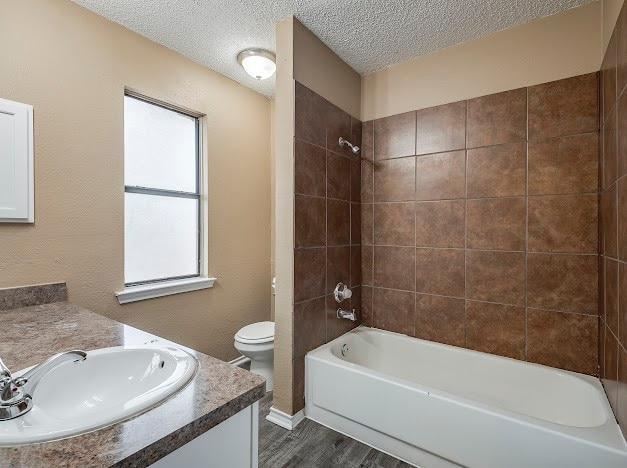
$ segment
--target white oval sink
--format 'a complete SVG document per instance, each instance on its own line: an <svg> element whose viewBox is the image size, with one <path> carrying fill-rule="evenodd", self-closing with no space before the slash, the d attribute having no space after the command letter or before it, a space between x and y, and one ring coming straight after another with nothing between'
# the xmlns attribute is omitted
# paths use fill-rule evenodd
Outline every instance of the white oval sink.
<svg viewBox="0 0 627 468"><path fill-rule="evenodd" d="M135 347L117 347L88 351L85 361L64 363L53 369L41 379L32 396L33 408L27 413L14 419L0 422L0 446L6 446L49 441L75 436L98 429L129 418L155 406L185 386L192 378L197 368L197 361L193 356L178 348L162 346L139 346ZM13 374L17 377L28 369Z"/></svg>

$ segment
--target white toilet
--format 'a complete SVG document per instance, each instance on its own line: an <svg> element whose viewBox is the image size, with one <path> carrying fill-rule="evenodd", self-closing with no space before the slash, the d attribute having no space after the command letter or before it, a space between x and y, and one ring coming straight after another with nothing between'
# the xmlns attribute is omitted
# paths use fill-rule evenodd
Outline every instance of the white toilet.
<svg viewBox="0 0 627 468"><path fill-rule="evenodd" d="M243 355L251 359L250 371L256 374L263 376L266 380L266 391L271 391L273 387L274 338L274 322L267 321L250 324L240 329L236 334L234 338L234 347Z"/></svg>

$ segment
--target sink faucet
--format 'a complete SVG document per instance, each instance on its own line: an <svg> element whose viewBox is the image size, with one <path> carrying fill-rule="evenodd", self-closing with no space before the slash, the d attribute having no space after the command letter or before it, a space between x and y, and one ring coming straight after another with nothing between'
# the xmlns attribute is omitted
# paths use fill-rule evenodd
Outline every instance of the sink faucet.
<svg viewBox="0 0 627 468"><path fill-rule="evenodd" d="M354 309L351 311L344 310L338 307L337 312L337 318L341 318L346 319L353 321L357 321L357 316Z"/></svg>
<svg viewBox="0 0 627 468"><path fill-rule="evenodd" d="M42 378L49 372L63 363L70 361L76 362L85 360L87 355L84 351L78 350L73 350L54 355L42 363L34 367L19 377L13 378L11 372L0 358L0 421L16 418L26 413L32 409L32 395L36 387Z"/></svg>

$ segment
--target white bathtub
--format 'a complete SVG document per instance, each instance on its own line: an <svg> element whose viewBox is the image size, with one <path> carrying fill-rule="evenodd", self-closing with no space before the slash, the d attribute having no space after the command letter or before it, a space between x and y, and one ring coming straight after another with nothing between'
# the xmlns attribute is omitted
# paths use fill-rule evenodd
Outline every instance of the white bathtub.
<svg viewBox="0 0 627 468"><path fill-rule="evenodd" d="M380 330L360 327L307 354L306 359L306 416L318 422L417 466L428 468L457 466L476 467L575 468L627 467L627 446L617 425L599 380L589 376L417 339Z"/></svg>

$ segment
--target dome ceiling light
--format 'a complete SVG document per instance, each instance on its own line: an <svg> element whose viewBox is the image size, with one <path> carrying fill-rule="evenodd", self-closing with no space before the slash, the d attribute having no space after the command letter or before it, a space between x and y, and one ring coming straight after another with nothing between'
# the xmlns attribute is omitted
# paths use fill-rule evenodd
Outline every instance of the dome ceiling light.
<svg viewBox="0 0 627 468"><path fill-rule="evenodd" d="M254 78L258 80L263 80L271 77L276 72L275 56L274 54L265 50L252 48L253 49L247 49L239 53L237 57L238 61L247 73Z"/></svg>

